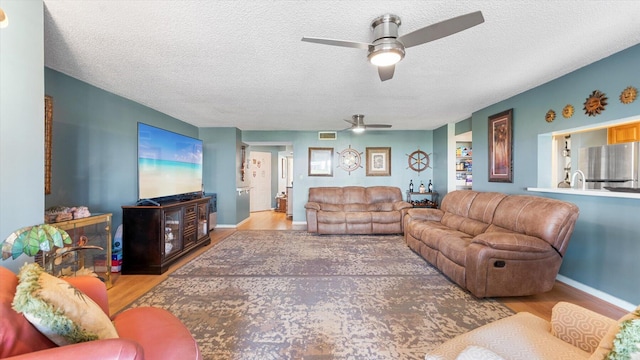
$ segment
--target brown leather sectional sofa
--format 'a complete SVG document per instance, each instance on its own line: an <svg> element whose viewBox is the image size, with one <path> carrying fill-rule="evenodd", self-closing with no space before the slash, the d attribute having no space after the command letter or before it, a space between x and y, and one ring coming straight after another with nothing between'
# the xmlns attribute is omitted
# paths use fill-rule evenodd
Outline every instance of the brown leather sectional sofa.
<svg viewBox="0 0 640 360"><path fill-rule="evenodd" d="M305 206L308 232L323 234L390 234L403 232L403 210L411 208L411 204L403 200L401 191L398 187L384 186L361 187L357 186L349 186L345 187L314 187L309 189L309 199Z"/></svg>
<svg viewBox="0 0 640 360"><path fill-rule="evenodd" d="M459 285L478 297L522 296L545 292L552 288L579 214L578 208L573 204L553 199L524 195L509 195L493 192L479 192L468 190L449 192L442 200L440 209L409 209L404 217L404 234L407 245Z"/></svg>

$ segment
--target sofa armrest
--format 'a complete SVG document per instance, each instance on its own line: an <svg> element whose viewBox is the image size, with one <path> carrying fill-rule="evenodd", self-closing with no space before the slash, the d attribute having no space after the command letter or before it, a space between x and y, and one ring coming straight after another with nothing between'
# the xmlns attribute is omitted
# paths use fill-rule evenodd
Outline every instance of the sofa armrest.
<svg viewBox="0 0 640 360"><path fill-rule="evenodd" d="M77 277L68 277L63 279L68 282L73 286L88 296L97 303L109 317L109 307L106 286L101 280L96 277L90 276L79 276Z"/></svg>
<svg viewBox="0 0 640 360"><path fill-rule="evenodd" d="M444 215L443 211L439 209L429 208L412 208L407 211L407 215L411 217L412 220L440 221Z"/></svg>
<svg viewBox="0 0 640 360"><path fill-rule="evenodd" d="M517 233L503 232L489 232L480 234L473 238L472 243L483 245L499 250L526 252L547 252L551 250L550 244L543 240L535 237Z"/></svg>
<svg viewBox="0 0 640 360"><path fill-rule="evenodd" d="M305 209L307 209L319 211L321 208L319 203L315 202L307 202L305 205Z"/></svg>
<svg viewBox="0 0 640 360"><path fill-rule="evenodd" d="M412 205L409 203L405 201L398 201L393 204L393 209L396 211L400 211L404 209L407 209L412 208Z"/></svg>
<svg viewBox="0 0 640 360"><path fill-rule="evenodd" d="M562 340L589 353L593 353L597 348L601 340L607 333L612 326L617 326L617 321L577 305L565 302L559 302L552 308L551 325L551 331L553 335Z"/></svg>
<svg viewBox="0 0 640 360"><path fill-rule="evenodd" d="M67 360L83 360L89 358L99 360L105 359L112 360L143 360L144 356L142 348L138 344L133 341L125 339L105 339L57 347L7 358L5 360L58 360L62 359Z"/></svg>

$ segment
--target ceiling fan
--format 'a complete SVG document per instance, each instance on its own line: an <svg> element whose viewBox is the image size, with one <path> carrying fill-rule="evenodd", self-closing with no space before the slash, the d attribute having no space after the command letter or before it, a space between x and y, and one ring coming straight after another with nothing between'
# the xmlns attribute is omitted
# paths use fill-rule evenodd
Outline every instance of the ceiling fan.
<svg viewBox="0 0 640 360"><path fill-rule="evenodd" d="M448 36L480 24L485 21L480 10L423 27L407 34L398 37L398 27L402 24L398 15L386 14L374 19L371 24L374 40L370 43L366 43L331 39L308 37L303 37L302 41L335 46L348 47L367 50L369 61L378 67L378 71L381 81L392 79L395 68L395 64L404 58L406 48L416 46Z"/></svg>
<svg viewBox="0 0 640 360"><path fill-rule="evenodd" d="M354 132L359 133L363 132L366 128L391 128L393 125L383 124L375 124L365 125L363 119L365 115L359 114L355 114L357 115L352 115L352 119L350 120L345 119L346 123L347 122L353 125L349 128Z"/></svg>

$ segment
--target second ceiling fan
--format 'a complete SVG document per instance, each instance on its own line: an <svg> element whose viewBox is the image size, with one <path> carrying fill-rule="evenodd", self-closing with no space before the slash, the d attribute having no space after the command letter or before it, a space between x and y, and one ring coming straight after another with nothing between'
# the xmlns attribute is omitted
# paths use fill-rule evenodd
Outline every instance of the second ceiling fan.
<svg viewBox="0 0 640 360"><path fill-rule="evenodd" d="M354 132L359 133L363 131L368 128L391 128L393 125L383 124L370 124L368 125L364 123L364 115L360 114L355 114L357 115L352 115L352 119L350 120L345 119L346 123L347 122L353 125L349 128Z"/></svg>
<svg viewBox="0 0 640 360"><path fill-rule="evenodd" d="M310 37L303 37L302 41L335 46L348 47L367 50L369 61L378 67L378 72L382 82L393 78L396 63L403 59L405 54L405 49L439 39L467 29L485 22L480 10L471 13L452 18L441 22L426 26L404 35L398 37L398 28L401 23L400 16L389 14L378 17L372 21L371 26L373 33L373 41L369 43Z"/></svg>

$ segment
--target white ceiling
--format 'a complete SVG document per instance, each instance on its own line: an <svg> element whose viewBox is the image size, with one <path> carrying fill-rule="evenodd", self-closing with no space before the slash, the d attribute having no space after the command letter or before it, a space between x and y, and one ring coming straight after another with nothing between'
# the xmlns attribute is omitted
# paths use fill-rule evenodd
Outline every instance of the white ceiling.
<svg viewBox="0 0 640 360"><path fill-rule="evenodd" d="M432 129L468 118L473 112L527 90L640 42L640 1L524 1L490 0L484 1L408 0L404 1L246 0L197 1L193 0L63 0L45 0L45 65L51 68L199 127L236 127L242 130L339 130L349 126L342 120L362 112L366 124L382 123L393 124L393 130L412 129ZM427 25L481 9L485 19L483 24L439 40L407 49L406 57L396 66L394 78L385 82L380 81L375 67L367 62L366 51L301 42L303 36L371 42L370 21L381 15L391 13L401 17L399 36Z"/></svg>

